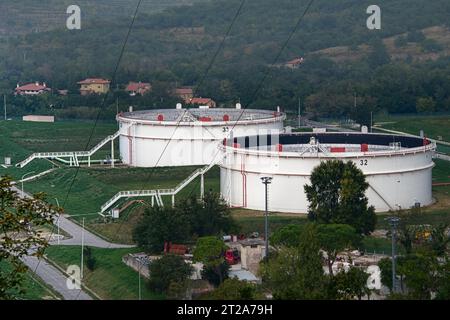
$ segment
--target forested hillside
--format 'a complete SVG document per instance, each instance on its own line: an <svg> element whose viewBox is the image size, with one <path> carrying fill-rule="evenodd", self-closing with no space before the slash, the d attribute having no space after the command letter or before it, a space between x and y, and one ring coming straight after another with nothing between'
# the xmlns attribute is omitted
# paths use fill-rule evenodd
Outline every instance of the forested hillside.
<svg viewBox="0 0 450 320"><path fill-rule="evenodd" d="M130 16L134 11L138 1L130 0L79 0L75 1L67 0L25 0L9 1L3 0L0 5L1 6L0 15L0 37L22 34L35 33L64 28L67 16L66 11L68 6L74 4L78 5L82 10L83 18L84 22L88 23L100 20L109 21L119 17ZM150 13L155 13L174 6L181 5L187 5L196 1L194 0L146 0L142 2L141 12Z"/></svg>
<svg viewBox="0 0 450 320"><path fill-rule="evenodd" d="M274 60L308 2L304 0L247 0L207 77L198 89L199 95L212 97L221 105L229 105L239 100L254 107L272 108L277 105L295 111L299 97L306 102L307 111L312 115L351 116L358 119L372 111L385 110L392 112L441 111L450 110L449 24L450 4L449 0L381 0L377 2L382 11L382 30L368 30L366 26L366 8L373 2L367 0L315 1L299 28L283 52L279 61ZM143 107L171 106L169 90L176 85L198 86L210 61L239 7L241 0L198 1L194 5L167 8L155 11L147 8L139 13L118 73L118 89L130 80L151 81L158 88L147 98L133 100L123 96L122 105L134 104ZM76 81L89 76L110 77L124 40L134 7L133 1L96 1L107 6L100 10L107 10L110 14L101 14L102 19L87 19L79 32L62 29L10 37L0 44L0 89L9 93L17 82L45 81L55 88L67 88L76 93ZM16 99L18 110L41 110L51 103L56 110L80 105L94 106L99 102L95 99L86 100L73 97L48 97L43 101L24 101ZM299 69L273 68L272 62L281 63L299 56L305 56L305 62ZM87 16L99 14L87 5L83 10ZM257 90L265 74L269 74L261 90ZM352 108L355 94L359 108ZM435 30L440 30L439 37L433 37ZM115 96L111 96L110 104L114 106ZM33 1L17 1L16 5ZM336 54L341 49L346 55ZM152 1L160 4L168 1Z"/></svg>

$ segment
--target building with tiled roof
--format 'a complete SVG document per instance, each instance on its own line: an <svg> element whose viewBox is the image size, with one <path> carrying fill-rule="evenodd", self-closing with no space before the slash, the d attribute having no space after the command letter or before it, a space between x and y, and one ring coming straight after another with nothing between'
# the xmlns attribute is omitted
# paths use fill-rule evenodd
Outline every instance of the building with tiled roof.
<svg viewBox="0 0 450 320"><path fill-rule="evenodd" d="M80 91L81 95L96 94L104 94L108 92L110 88L110 81L105 79L99 78L87 78L87 79L77 82L80 86Z"/></svg>
<svg viewBox="0 0 450 320"><path fill-rule="evenodd" d="M150 83L138 82L130 82L127 86L125 90L127 92L131 95L129 96L143 95L151 91L152 87Z"/></svg>
<svg viewBox="0 0 450 320"><path fill-rule="evenodd" d="M20 86L18 83L15 89L15 94L18 95L38 95L46 93L52 91L50 90L52 89L47 87L46 83L41 84L38 82L34 82L36 83L31 83Z"/></svg>

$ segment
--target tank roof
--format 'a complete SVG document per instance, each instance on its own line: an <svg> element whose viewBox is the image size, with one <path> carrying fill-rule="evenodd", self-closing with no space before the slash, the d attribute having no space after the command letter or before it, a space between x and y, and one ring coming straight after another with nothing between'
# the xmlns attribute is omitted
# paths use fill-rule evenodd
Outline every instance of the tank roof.
<svg viewBox="0 0 450 320"><path fill-rule="evenodd" d="M118 117L121 118L149 121L176 122L180 121L180 117L183 122L209 121L213 122L234 121L246 121L270 119L275 117L285 115L282 113L269 110L249 109L221 108L193 108L191 109L164 109L146 110L120 113ZM228 115L228 119L224 120L224 115Z"/></svg>

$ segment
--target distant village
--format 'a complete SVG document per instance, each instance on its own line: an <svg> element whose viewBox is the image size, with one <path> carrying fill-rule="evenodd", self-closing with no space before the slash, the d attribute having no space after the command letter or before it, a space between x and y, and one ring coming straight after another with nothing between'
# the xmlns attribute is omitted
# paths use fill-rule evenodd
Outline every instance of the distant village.
<svg viewBox="0 0 450 320"><path fill-rule="evenodd" d="M34 83L29 83L21 85L18 83L14 91L15 95L28 96L35 96L53 92L63 96L68 95L68 90L61 89L53 90L45 83L36 82ZM85 96L95 94L106 94L110 89L111 80L100 78L88 78L78 82L80 95ZM216 107L216 103L212 98L198 97L194 97L194 91L192 87L181 87L174 89L173 94L181 98L186 104L190 104L206 106L212 108ZM124 89L130 96L142 96L152 91L152 86L150 83L142 82L129 82Z"/></svg>
<svg viewBox="0 0 450 320"><path fill-rule="evenodd" d="M48 87L46 83L35 82L21 85L17 84L15 91L15 95L28 96L32 96L41 95L47 93L55 93L62 96L68 95L68 90L64 89L54 89ZM105 94L110 90L111 80L100 78L88 78L78 82L80 95L85 96L95 94ZM207 106L211 108L216 108L216 103L212 98L204 97L194 97L194 91L192 87L178 87L173 90L173 94L183 100L187 104ZM123 90L127 92L131 96L142 96L152 91L152 87L151 83L143 82L129 82ZM274 66L277 67L282 67L290 69L298 69L304 62L304 57L299 57L292 60Z"/></svg>

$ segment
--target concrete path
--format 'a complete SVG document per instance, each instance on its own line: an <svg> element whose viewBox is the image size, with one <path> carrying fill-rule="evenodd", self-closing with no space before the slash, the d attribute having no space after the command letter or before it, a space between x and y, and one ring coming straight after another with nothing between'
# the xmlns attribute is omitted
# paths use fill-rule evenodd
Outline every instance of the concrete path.
<svg viewBox="0 0 450 320"><path fill-rule="evenodd" d="M29 255L22 258L22 260L27 266L33 272L57 292L66 300L93 300L83 289L69 289L67 285L68 276L50 264L44 259L39 259L31 255ZM62 215L58 218L56 218L55 223L59 223L59 227L71 236L71 238L59 241L59 245L66 245L79 246L82 242L82 227L71 221L66 216ZM101 248L130 248L134 246L111 243L97 236L86 230L84 230L84 245ZM16 187L11 188L21 196L31 198L31 195L22 191ZM57 240L49 242L52 245L58 245L58 241Z"/></svg>
<svg viewBox="0 0 450 320"><path fill-rule="evenodd" d="M446 161L450 161L450 156L449 156L445 154L439 153L435 153L435 157L438 159L444 160Z"/></svg>
<svg viewBox="0 0 450 320"><path fill-rule="evenodd" d="M92 297L87 294L84 290L80 289L69 289L67 285L68 277L59 270L50 264L45 260L30 255L24 257L21 259L28 267L33 273L36 269L36 275L40 278L55 291L59 293L65 300L92 300Z"/></svg>
<svg viewBox="0 0 450 320"><path fill-rule="evenodd" d="M55 224L59 224L60 228L66 232L71 235L71 238L59 241L59 245L81 245L82 241L82 236L83 232L82 227L68 219L66 215L62 215L55 220ZM86 230L84 230L84 245L87 246L102 248L131 248L135 246L130 245L118 244L109 242ZM50 242L51 245L58 245L57 240L53 240L55 241Z"/></svg>

